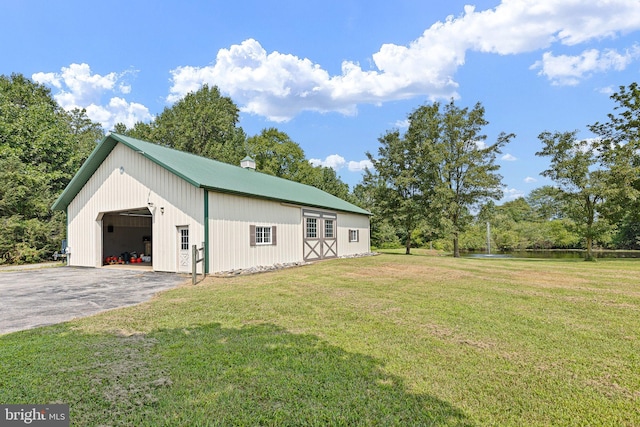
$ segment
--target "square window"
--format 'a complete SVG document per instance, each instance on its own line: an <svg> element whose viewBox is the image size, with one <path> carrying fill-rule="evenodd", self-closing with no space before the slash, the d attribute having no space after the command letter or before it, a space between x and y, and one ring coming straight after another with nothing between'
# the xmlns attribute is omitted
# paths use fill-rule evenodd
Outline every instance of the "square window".
<svg viewBox="0 0 640 427"><path fill-rule="evenodd" d="M255 231L255 243L258 245L267 245L272 244L272 231L271 227L256 226Z"/></svg>
<svg viewBox="0 0 640 427"><path fill-rule="evenodd" d="M352 242L358 242L359 240L359 230L349 230L349 241Z"/></svg>

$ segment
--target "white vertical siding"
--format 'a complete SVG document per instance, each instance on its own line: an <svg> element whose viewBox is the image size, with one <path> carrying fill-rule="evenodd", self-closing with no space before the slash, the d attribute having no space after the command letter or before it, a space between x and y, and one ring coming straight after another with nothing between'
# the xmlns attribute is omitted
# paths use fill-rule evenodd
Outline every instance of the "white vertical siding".
<svg viewBox="0 0 640 427"><path fill-rule="evenodd" d="M68 222L68 240L71 250L70 265L98 267L102 264L102 242L101 215L107 212L146 208L149 202L154 204L151 210L153 215L152 236L153 269L159 271L177 271L177 226L190 226L191 243L199 246L204 239L204 191L192 185L125 146L118 144L100 166L67 208Z"/></svg>
<svg viewBox="0 0 640 427"><path fill-rule="evenodd" d="M209 192L209 246L210 272L217 272L259 266L268 266L276 264L302 261L302 241L301 212L300 208L285 205L275 202L220 193ZM277 226L277 232L276 245L268 245L250 246L250 225L263 226Z"/></svg>
<svg viewBox="0 0 640 427"><path fill-rule="evenodd" d="M338 256L352 255L366 253L370 252L370 230L369 217L364 215L345 213L339 213L337 222L338 252ZM349 242L349 230L358 230L359 237L358 242Z"/></svg>
<svg viewBox="0 0 640 427"><path fill-rule="evenodd" d="M303 208L271 201L219 193L209 192L209 272L216 272L260 266L268 266L280 263L301 262L304 256L303 251L304 230L302 212ZM370 251L369 237L369 217L365 215L338 213L336 222L338 256L366 253ZM277 245L250 246L250 225L277 227ZM359 242L349 242L349 230L359 230ZM318 211L317 207L308 209Z"/></svg>

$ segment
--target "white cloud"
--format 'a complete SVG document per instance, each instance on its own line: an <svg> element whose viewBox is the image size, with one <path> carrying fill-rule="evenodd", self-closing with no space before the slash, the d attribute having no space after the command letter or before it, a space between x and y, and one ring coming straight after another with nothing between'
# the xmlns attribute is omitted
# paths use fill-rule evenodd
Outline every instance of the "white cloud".
<svg viewBox="0 0 640 427"><path fill-rule="evenodd" d="M458 31L462 34L456 38L463 38L473 50L503 54L515 54L543 49L555 43L571 46L589 41L615 37L619 33L634 31L640 28L640 5L637 1L621 0L597 1L573 0L504 0L496 8L476 13L473 7L465 6L465 16L457 19L451 18L447 23L452 31Z"/></svg>
<svg viewBox="0 0 640 427"><path fill-rule="evenodd" d="M598 89L599 94L600 93L606 95L612 95L615 91L613 87L614 86L608 86Z"/></svg>
<svg viewBox="0 0 640 427"><path fill-rule="evenodd" d="M325 160L317 159L310 159L309 162L314 166L318 166L329 167L337 171L345 166L346 160L341 156L337 154L333 154L326 157Z"/></svg>
<svg viewBox="0 0 640 427"><path fill-rule="evenodd" d="M337 154L328 155L324 160L320 159L310 159L309 162L314 166L318 166L329 167L337 171L344 168L346 166L350 172L361 172L368 168L371 169L373 168L373 164L367 159L358 161L351 161L347 162L344 157Z"/></svg>
<svg viewBox="0 0 640 427"><path fill-rule="evenodd" d="M516 157L508 153L501 157L501 160L508 161L516 161L517 159Z"/></svg>
<svg viewBox="0 0 640 427"><path fill-rule="evenodd" d="M524 180L525 183L533 183L537 182L537 179L533 177L527 176Z"/></svg>
<svg viewBox="0 0 640 427"><path fill-rule="evenodd" d="M88 64L71 64L68 68L63 66L60 73L39 73L33 74L32 78L37 82L45 84L49 84L61 90L55 96L56 100L65 108L69 106L72 108L80 108L94 103L99 100L102 94L106 91L112 91L118 78L117 74L113 72L103 76L96 74L92 74Z"/></svg>
<svg viewBox="0 0 640 427"><path fill-rule="evenodd" d="M216 85L238 103L245 112L260 115L277 122L286 121L302 111L333 112L355 114L359 103L379 103L422 96L431 100L456 98L458 85L454 78L457 69L464 64L467 50L504 55L536 51L557 44L572 46L594 40L600 40L640 29L640 2L625 0L591 1L577 0L503 0L496 8L477 12L473 6L465 6L463 13L435 23L407 45L385 44L372 56L368 70L353 61L343 61L340 75L332 75L310 59L277 52L267 52L257 40L249 39L225 49L220 49L213 64L204 67L182 66L171 71L172 83L167 100L172 103L204 84ZM575 82L592 72L620 68L632 58L607 49L595 58L590 54L570 60L547 53L537 65L551 81Z"/></svg>
<svg viewBox="0 0 640 427"><path fill-rule="evenodd" d="M508 188L504 191L504 195L503 199L513 200L525 196L525 194L523 191L513 188Z"/></svg>
<svg viewBox="0 0 640 427"><path fill-rule="evenodd" d="M365 71L356 63L345 61L342 65L342 75L332 76L311 60L277 52L268 53L256 40L250 39L226 49L220 49L214 65L202 67L183 66L171 71L173 83L167 100L172 103L204 84L216 85L240 104L243 111L264 116L275 122L287 121L300 112L304 110L322 112L336 111L348 115L356 114L357 103L377 103L392 99L403 99L427 93L434 99L438 97L447 98L455 95L454 90L456 86L449 77L443 78L441 72L424 71L447 63L432 55L418 62L398 69L392 56L402 53L388 46L383 46L383 51L373 55L379 71Z"/></svg>
<svg viewBox="0 0 640 427"><path fill-rule="evenodd" d="M474 142L478 150L482 150L487 148L487 145L485 141L481 140L476 140Z"/></svg>
<svg viewBox="0 0 640 427"><path fill-rule="evenodd" d="M403 119L405 120L397 120L394 125L396 128L401 129L408 129L410 123L408 119Z"/></svg>
<svg viewBox="0 0 640 427"><path fill-rule="evenodd" d="M141 104L133 102L129 102L122 98L118 97L110 98L109 103L105 106L101 106L93 104L86 107L87 115L93 120L102 123L104 128L108 130L112 128L115 123L123 123L128 127L133 127L136 122L151 119L148 108Z"/></svg>
<svg viewBox="0 0 640 427"><path fill-rule="evenodd" d="M92 120L98 122L107 130L111 129L116 123L121 122L130 127L138 121L149 121L152 117L147 107L139 103L129 102L118 96L111 97L105 105L102 100L105 95L121 93L125 95L131 93L131 86L122 80L128 74L134 71L127 71L120 73L111 72L104 76L92 72L88 64L73 64L67 67L62 67L60 73L46 73L40 72L32 75L32 79L37 82L48 85L58 90L53 96L63 109L70 111L75 108L86 109L88 117Z"/></svg>
<svg viewBox="0 0 640 427"><path fill-rule="evenodd" d="M591 138L587 138L579 140L575 146L570 150L573 152L587 153L592 152L594 155L600 152L598 147L601 140L599 137L593 137Z"/></svg>
<svg viewBox="0 0 640 427"><path fill-rule="evenodd" d="M640 56L640 49L637 45L623 53L619 53L615 50L609 49L602 51L595 49L584 50L580 55L575 56L563 55L555 56L550 52L544 52L542 59L531 65L531 69L541 68L537 75L545 76L555 85L577 85L582 80L589 77L594 73L602 73L612 70L620 71L625 69L629 64Z"/></svg>
<svg viewBox="0 0 640 427"><path fill-rule="evenodd" d="M32 75L32 79L37 82L47 85L52 86L58 89L62 89L62 85L60 77L55 73L46 73L40 72Z"/></svg>
<svg viewBox="0 0 640 427"><path fill-rule="evenodd" d="M361 172L365 170L366 169L373 170L373 165L371 161L367 159L359 161L351 161L348 163L348 167L349 171L354 172Z"/></svg>

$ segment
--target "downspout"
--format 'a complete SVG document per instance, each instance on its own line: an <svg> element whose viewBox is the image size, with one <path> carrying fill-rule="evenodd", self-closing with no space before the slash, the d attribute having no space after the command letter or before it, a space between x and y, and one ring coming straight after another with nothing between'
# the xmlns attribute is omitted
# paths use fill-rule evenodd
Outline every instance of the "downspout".
<svg viewBox="0 0 640 427"><path fill-rule="evenodd" d="M209 273L209 193L207 189L204 189L204 273L205 275Z"/></svg>

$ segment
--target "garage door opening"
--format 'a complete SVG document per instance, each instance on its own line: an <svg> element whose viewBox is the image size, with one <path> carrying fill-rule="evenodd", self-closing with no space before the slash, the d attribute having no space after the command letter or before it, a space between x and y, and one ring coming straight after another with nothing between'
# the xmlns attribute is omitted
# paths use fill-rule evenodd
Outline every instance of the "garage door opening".
<svg viewBox="0 0 640 427"><path fill-rule="evenodd" d="M152 213L146 208L141 208L126 211L105 213L102 219L103 265L149 268L153 266L152 241L152 226L153 220Z"/></svg>

